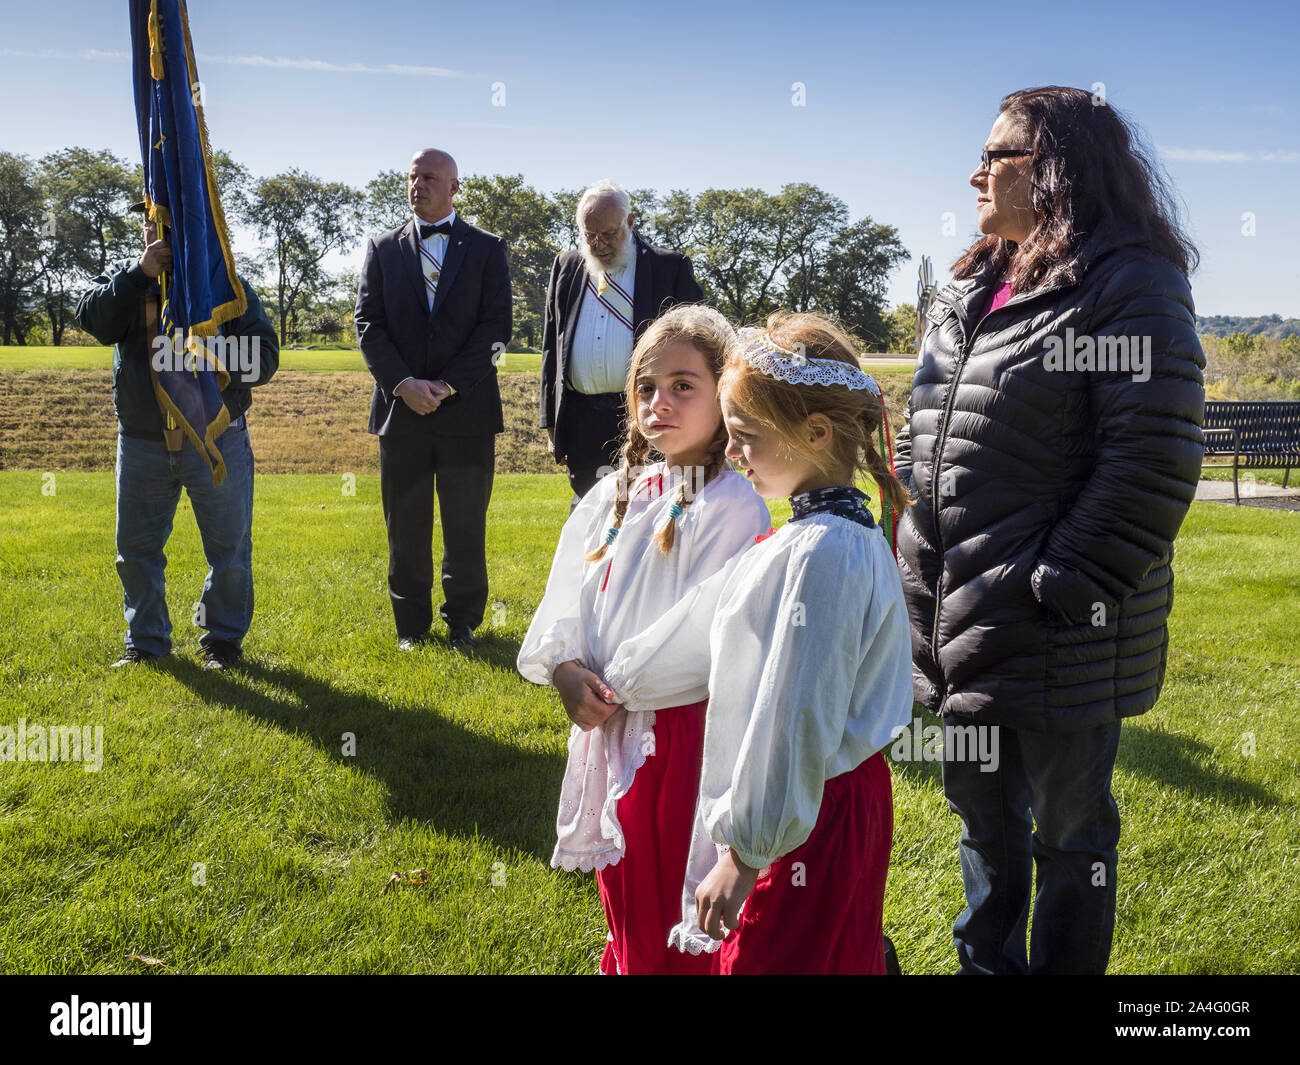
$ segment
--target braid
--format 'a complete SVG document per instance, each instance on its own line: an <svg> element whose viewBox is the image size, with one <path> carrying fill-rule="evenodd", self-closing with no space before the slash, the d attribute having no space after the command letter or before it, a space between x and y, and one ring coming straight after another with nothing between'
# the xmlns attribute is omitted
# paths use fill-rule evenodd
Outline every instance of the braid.
<svg viewBox="0 0 1300 1065"><path fill-rule="evenodd" d="M630 470L634 467L643 467L650 452L649 444L635 421L629 421L627 434L621 450L622 456L622 463L618 474L619 478L614 511L614 522L610 530L616 535L621 526L628 508L632 486L630 482ZM613 539L607 536L606 540L587 556L587 561L598 561L604 558Z"/></svg>
<svg viewBox="0 0 1300 1065"><path fill-rule="evenodd" d="M878 407L865 409L861 418L864 435L863 459L860 465L878 482L882 495L882 504L887 501L899 515L906 506L913 505L914 501L903 484L895 475L887 457L881 455L873 442L873 437L883 423L883 408Z"/></svg>
<svg viewBox="0 0 1300 1065"><path fill-rule="evenodd" d="M901 513L904 507L912 505L914 501L910 497L905 487L891 470L886 462L872 448L867 455L865 464L868 472L876 479L886 500L892 505L896 512Z"/></svg>
<svg viewBox="0 0 1300 1065"><path fill-rule="evenodd" d="M667 459L650 445L638 422L637 382L660 350L670 344L683 343L693 348L703 357L716 385L735 337L734 329L720 313L701 305L681 304L668 310L655 320L636 342L628 366L625 385L626 431L623 444L619 489L614 509L613 522L604 539L587 557L587 561L599 561L605 557L626 516L633 486L628 483L631 469L643 468L650 457ZM669 523L655 537L662 554L670 553L674 544L676 520L692 500L688 496L688 480L684 475L682 486L670 509ZM718 427L710 444L705 470L704 485L724 466L727 435L718 409Z"/></svg>
<svg viewBox="0 0 1300 1065"><path fill-rule="evenodd" d="M688 480L683 474L683 480L668 521L655 537L655 541L662 555L669 555L675 544L676 519L675 513L680 514L694 499L696 493L687 494ZM725 463L725 452L727 441L726 427L721 425L712 442L707 456L702 487L710 482L722 469Z"/></svg>

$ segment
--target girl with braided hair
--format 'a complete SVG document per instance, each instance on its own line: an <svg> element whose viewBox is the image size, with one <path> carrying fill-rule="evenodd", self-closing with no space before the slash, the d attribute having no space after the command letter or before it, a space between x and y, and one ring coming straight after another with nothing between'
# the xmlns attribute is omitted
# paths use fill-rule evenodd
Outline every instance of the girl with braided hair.
<svg viewBox="0 0 1300 1065"><path fill-rule="evenodd" d="M912 714L910 629L898 569L883 529L875 522L854 480L869 473L892 508L909 506L908 492L892 473L881 429L885 414L880 387L860 367L851 342L833 323L817 315L774 316L764 329L743 332L719 384L731 459L742 466L759 496L791 499L792 519L703 584L647 630L624 641L605 665L603 679L632 716L657 702L709 695L696 836L705 843L692 850L672 943L687 954L713 957L713 973L884 973L883 902L893 823L890 775L882 751Z"/></svg>
<svg viewBox="0 0 1300 1065"><path fill-rule="evenodd" d="M677 306L651 324L632 351L626 386L628 423L619 466L584 496L563 527L546 589L518 655L518 669L528 681L556 686L573 722L557 820L558 841L550 864L568 870L595 871L609 932L600 972L607 974L706 973L709 960L668 948L669 931L677 919L694 818L704 728L705 696L658 704L634 715L605 700L606 688L594 671L625 638L649 625L771 526L767 507L729 465L716 385L736 333L720 314L700 305Z"/></svg>

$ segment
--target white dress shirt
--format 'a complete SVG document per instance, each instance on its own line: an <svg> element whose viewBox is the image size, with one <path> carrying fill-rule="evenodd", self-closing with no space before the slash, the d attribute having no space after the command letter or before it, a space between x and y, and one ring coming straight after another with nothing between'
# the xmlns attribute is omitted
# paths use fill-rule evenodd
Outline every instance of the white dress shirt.
<svg viewBox="0 0 1300 1065"><path fill-rule="evenodd" d="M569 349L568 372L570 385L577 391L586 394L623 393L626 385L626 376L634 343L633 332L620 322L590 291L584 281L583 296ZM630 238L633 253L627 266L609 277L630 295L634 295L637 249L634 239ZM586 274L584 269L585 276L598 287L601 279Z"/></svg>
<svg viewBox="0 0 1300 1065"><path fill-rule="evenodd" d="M449 234L435 233L424 239L419 238L420 226L431 224L415 215L416 235L417 241L433 254L438 262L445 264L446 251L449 245ZM457 214L454 209L450 214L432 224L453 223ZM413 375L405 378L394 387L394 393L406 381L414 379ZM431 310L436 293L430 293L428 297L429 309ZM454 394L455 390L448 384L449 394ZM419 266L423 274L424 264L422 259Z"/></svg>
<svg viewBox="0 0 1300 1065"><path fill-rule="evenodd" d="M702 488L678 519L674 547L665 557L653 541L675 500L681 476L668 472L660 488L655 476L666 471L657 463L633 486L624 520L614 541L601 561L588 562L585 557L603 543L612 524L619 474L607 475L585 495L563 526L544 595L533 618L518 655L518 670L529 682L549 684L557 664L575 659L596 672L622 641L652 624L680 599L770 528L768 507L742 476L728 469ZM624 855L624 838L617 816L617 802L630 789L636 771L654 750L654 714L618 710L600 727L587 732L572 726L557 819L557 845L550 863L557 868L591 870L617 862ZM660 702L659 709L703 700L703 692L680 703ZM662 665L671 672L675 664L666 660Z"/></svg>
<svg viewBox="0 0 1300 1065"><path fill-rule="evenodd" d="M709 697L696 829L683 890L682 922L672 930L672 944L695 955L719 947L696 924L695 890L712 869L724 845L747 865L761 870L807 841L818 819L825 781L853 769L890 743L896 727L910 722L913 702L910 628L897 564L881 531L826 512L788 523L691 592L647 630L626 640L604 665L603 678L632 713Z"/></svg>

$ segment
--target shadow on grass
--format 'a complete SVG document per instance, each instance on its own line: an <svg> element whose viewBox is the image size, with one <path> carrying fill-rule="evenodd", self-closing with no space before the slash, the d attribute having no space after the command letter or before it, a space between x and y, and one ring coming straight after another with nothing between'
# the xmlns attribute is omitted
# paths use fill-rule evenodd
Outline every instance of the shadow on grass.
<svg viewBox="0 0 1300 1065"><path fill-rule="evenodd" d="M1136 775L1195 797L1218 800L1233 805L1277 806L1282 800L1267 788L1242 777L1209 768L1217 751L1209 745L1182 735L1143 728L1128 722L1123 729L1116 765ZM919 786L942 793L942 762L938 759L918 759L894 760L890 755L889 762L892 773ZM937 719L924 717L926 725L934 724ZM886 746L887 756L892 747Z"/></svg>
<svg viewBox="0 0 1300 1065"><path fill-rule="evenodd" d="M520 646L518 641L499 636L486 626L475 633L475 646L472 658L477 662L488 665L496 672L504 672L512 676L517 675L517 662Z"/></svg>
<svg viewBox="0 0 1300 1065"><path fill-rule="evenodd" d="M1185 793L1234 805L1277 806L1282 800L1265 787L1245 779L1207 768L1217 750L1202 742L1180 735L1126 724L1122 731L1117 764L1132 773Z"/></svg>
<svg viewBox="0 0 1300 1065"><path fill-rule="evenodd" d="M452 835L468 838L484 835L500 846L548 861L554 846L554 818L565 761L561 756L530 751L468 731L419 705L391 705L359 693L340 690L327 681L284 666L267 666L248 659L235 671L210 671L184 658L172 657L165 669L203 701L230 704L246 715L271 723L286 732L307 737L339 763L373 775L385 785L389 810L395 818L413 818ZM355 735L355 755L343 756L343 733ZM288 697L265 691L255 684L290 693Z"/></svg>

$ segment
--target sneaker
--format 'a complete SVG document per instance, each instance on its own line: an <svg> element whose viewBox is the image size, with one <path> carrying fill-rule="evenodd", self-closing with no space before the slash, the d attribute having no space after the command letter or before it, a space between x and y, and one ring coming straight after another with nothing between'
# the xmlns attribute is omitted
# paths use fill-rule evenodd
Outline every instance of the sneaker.
<svg viewBox="0 0 1300 1065"><path fill-rule="evenodd" d="M128 647L120 659L111 664L110 668L118 668L130 665L145 664L151 663L157 660L162 656L133 647Z"/></svg>
<svg viewBox="0 0 1300 1065"><path fill-rule="evenodd" d="M398 650L404 652L412 651L422 646L430 645L433 641L431 636L427 632L416 636L404 637L400 637L398 643Z"/></svg>
<svg viewBox="0 0 1300 1065"><path fill-rule="evenodd" d="M236 665L242 657L242 652L240 648L228 642L215 640L203 647L204 659L204 668L212 670L223 670L228 669Z"/></svg>

